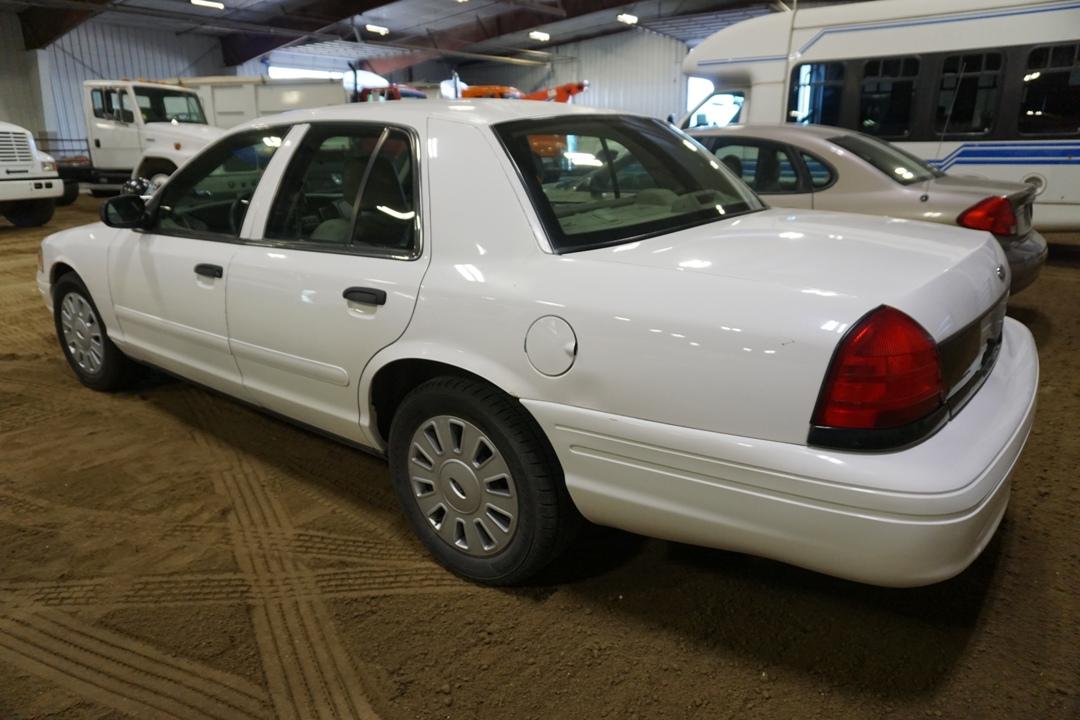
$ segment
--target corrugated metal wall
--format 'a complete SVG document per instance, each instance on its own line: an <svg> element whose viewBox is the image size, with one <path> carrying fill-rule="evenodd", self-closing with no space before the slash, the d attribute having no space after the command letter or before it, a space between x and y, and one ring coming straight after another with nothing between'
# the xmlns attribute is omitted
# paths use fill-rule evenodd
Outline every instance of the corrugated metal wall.
<svg viewBox="0 0 1080 720"><path fill-rule="evenodd" d="M172 32L127 28L91 21L79 26L47 48L51 97L45 99L47 129L57 138L86 138L86 132L82 106L82 84L83 80L130 78L160 79L168 77L234 74L224 68L218 38L195 35L178 35Z"/></svg>
<svg viewBox="0 0 1080 720"><path fill-rule="evenodd" d="M526 91L578 80L589 80L590 86L586 93L575 100L576 104L615 109L664 118L670 113L678 115L686 109L686 76L682 73L681 64L689 49L681 41L640 28L632 30L598 38L556 46L549 50L564 59L546 66L526 67L507 65L488 65L462 68L460 73L464 81L473 84L509 84Z"/></svg>
<svg viewBox="0 0 1080 720"><path fill-rule="evenodd" d="M18 18L14 12L0 12L0 121L10 122L24 127L36 134L44 127L38 88L35 55L24 51L24 45Z"/></svg>

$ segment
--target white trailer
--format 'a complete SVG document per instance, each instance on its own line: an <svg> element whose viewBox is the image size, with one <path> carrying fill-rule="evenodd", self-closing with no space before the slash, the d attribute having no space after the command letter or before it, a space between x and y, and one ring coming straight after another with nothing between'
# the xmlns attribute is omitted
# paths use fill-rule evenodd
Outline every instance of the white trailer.
<svg viewBox="0 0 1080 720"><path fill-rule="evenodd" d="M945 171L953 170L994 179L1025 182L1036 187L1035 225L1043 230L1080 228L1080 1L1066 0L881 0L768 14L731 25L705 40L686 56L684 72L713 80L715 93L683 119L683 127L705 127L730 122L749 123L795 122L833 125L868 133L892 142Z"/></svg>
<svg viewBox="0 0 1080 720"><path fill-rule="evenodd" d="M209 77L177 78L164 81L197 92L210 124L220 128L229 128L255 118L298 109L323 107L348 103L348 95L341 80L329 79L274 79L260 77L207 76Z"/></svg>

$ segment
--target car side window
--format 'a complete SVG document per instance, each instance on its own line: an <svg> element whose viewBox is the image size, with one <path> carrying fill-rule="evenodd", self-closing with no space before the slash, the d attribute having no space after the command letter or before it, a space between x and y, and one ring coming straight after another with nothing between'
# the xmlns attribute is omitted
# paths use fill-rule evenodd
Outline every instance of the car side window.
<svg viewBox="0 0 1080 720"><path fill-rule="evenodd" d="M823 189L831 185L834 180L833 174L829 166L814 156L804 152L800 154L809 174L811 185L815 190Z"/></svg>
<svg viewBox="0 0 1080 720"><path fill-rule="evenodd" d="M752 189L762 194L798 192L799 188L798 174L789 152L782 147L768 143L741 143L720 141L713 149L714 155L731 170L741 177Z"/></svg>
<svg viewBox="0 0 1080 720"><path fill-rule="evenodd" d="M411 138L403 130L378 126L315 126L306 134L286 172L271 209L265 232L266 239L334 247L377 254L401 254L414 249L416 233L414 165Z"/></svg>
<svg viewBox="0 0 1080 720"><path fill-rule="evenodd" d="M233 239L238 236L252 196L267 166L288 131L287 126L246 132L226 138L194 158L159 192L153 226L148 231L162 234L223 239Z"/></svg>

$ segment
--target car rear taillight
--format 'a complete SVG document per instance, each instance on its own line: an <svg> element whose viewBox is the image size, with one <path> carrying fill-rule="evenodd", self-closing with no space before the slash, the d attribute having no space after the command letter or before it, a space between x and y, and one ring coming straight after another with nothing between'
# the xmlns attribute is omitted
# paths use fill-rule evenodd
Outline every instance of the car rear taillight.
<svg viewBox="0 0 1080 720"><path fill-rule="evenodd" d="M988 231L996 235L1015 235L1017 230L1017 218L1014 210L1008 199L1004 197L997 196L984 199L964 212L958 217L957 221L960 226L972 229Z"/></svg>
<svg viewBox="0 0 1080 720"><path fill-rule="evenodd" d="M851 430L876 430L904 426L929 416L944 405L945 397L941 365L936 343L924 328L903 312L883 305L862 318L845 336L835 353L824 382L812 422L817 427Z"/></svg>

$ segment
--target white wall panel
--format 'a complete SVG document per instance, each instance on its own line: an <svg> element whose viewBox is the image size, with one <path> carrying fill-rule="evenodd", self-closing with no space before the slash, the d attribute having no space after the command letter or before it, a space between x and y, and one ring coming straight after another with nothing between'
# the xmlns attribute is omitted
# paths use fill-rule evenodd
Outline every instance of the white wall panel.
<svg viewBox="0 0 1080 720"><path fill-rule="evenodd" d="M52 98L52 108L46 119L47 129L57 138L86 138L86 132L82 106L82 84L84 80L101 79L141 78L151 80L182 76L233 74L224 68L218 38L195 35L182 35L150 28L136 29L90 21L79 26L48 47L49 88Z"/></svg>
<svg viewBox="0 0 1080 720"><path fill-rule="evenodd" d="M629 31L553 47L549 50L562 59L546 66L491 65L461 69L462 80L474 84L509 84L526 91L579 80L589 80L590 88L575 100L575 104L615 109L664 118L670 113L678 115L684 111L686 100L686 76L682 73L681 64L689 50L681 41L640 28Z"/></svg>
<svg viewBox="0 0 1080 720"><path fill-rule="evenodd" d="M34 54L25 51L19 22L15 12L0 12L0 120L23 126L36 135L44 128L35 58Z"/></svg>

